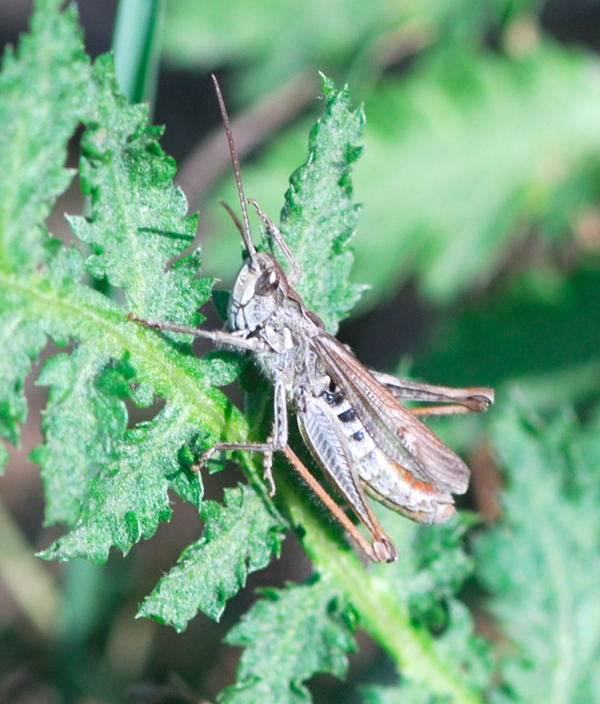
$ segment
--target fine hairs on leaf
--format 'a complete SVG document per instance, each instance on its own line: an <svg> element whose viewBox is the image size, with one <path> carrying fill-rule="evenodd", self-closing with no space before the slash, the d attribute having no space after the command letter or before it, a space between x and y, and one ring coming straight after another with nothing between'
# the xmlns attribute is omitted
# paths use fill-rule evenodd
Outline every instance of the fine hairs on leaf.
<svg viewBox="0 0 600 704"><path fill-rule="evenodd" d="M278 553L285 526L278 515L269 511L264 501L248 487L240 486L233 489L225 489L224 505L206 500L202 506L201 515L205 523L203 534L198 542L188 547L180 557L178 564L162 578L153 593L146 598L140 608L138 616L150 616L182 632L198 610L218 621L228 599L237 593L244 583L247 572L260 569L268 564L274 554Z"/></svg>
<svg viewBox="0 0 600 704"><path fill-rule="evenodd" d="M249 704L260 701L279 702L283 704L303 704L311 701L309 693L302 683L317 672L328 672L343 678L347 668L347 653L355 649L353 633L356 624L353 612L347 604L340 604L335 588L321 580L301 585L289 585L283 590L262 589L262 597L229 633L226 640L229 644L245 647L238 670L238 682L223 692L218 700L224 704Z"/></svg>
<svg viewBox="0 0 600 704"><path fill-rule="evenodd" d="M202 487L198 473L188 471L198 453L223 435L224 427L233 439L244 437L244 418L214 386L231 381L231 365L217 358L201 360L191 355L189 343L180 338L167 340L126 321L129 310L192 325L200 321L196 311L209 298L212 282L197 276L199 257L197 250L168 268L169 261L180 255L194 236L196 219L188 217L185 196L172 182L176 166L155 141L161 132L147 124L147 108L128 104L117 88L111 57L103 56L91 68L83 55L74 11L61 12L59 2L42 0L35 9L31 30L16 54L7 56L2 81L12 93L10 101L2 101L5 120L22 136L10 145L46 158L35 170L14 167L24 161L23 154L13 155L0 196L7 223L2 232L3 267L0 273L2 333L7 353L2 356L0 377L2 393L0 430L9 441L18 442L18 423L25 419L26 407L22 392L23 379L47 339L74 346L70 354L63 352L47 360L36 383L50 387L49 402L43 417L44 443L31 455L41 465L46 497L46 522L63 522L69 531L43 553L43 557L63 560L81 557L104 562L113 546L126 554L137 541L150 538L171 513L169 490L201 508ZM90 215L69 218L75 234L89 245L90 255L84 260L76 248L66 248L46 234L42 224L53 199L68 180L52 176L63 172L66 142L80 120L87 126L82 137L81 184L91 203ZM277 551L284 523L272 505L268 508L279 528L267 542L261 561L241 561L235 589L243 584L248 571L266 563ZM129 427L125 402L147 406L156 394L168 402L153 419ZM30 120L27 104L33 82L54 86L36 120ZM119 294L112 299L85 284L85 274L106 279ZM21 207L21 200L31 192L47 195L36 210ZM30 239L28 258L20 255L21 240L11 234L15 225ZM267 502L254 482L244 490L258 501ZM76 57L77 81L69 72L63 56ZM37 58L46 43L52 48L48 58L57 57L56 62ZM57 90L57 79L64 80L64 90ZM39 148L52 140L53 149ZM192 451L191 461L180 461ZM63 127L68 114L70 129Z"/></svg>
<svg viewBox="0 0 600 704"><path fill-rule="evenodd" d="M353 552L325 527L320 511L280 476L276 501L269 498L253 461L238 455L244 478L235 477L222 502L204 501L201 476L191 469L203 451L220 441L239 442L258 432L265 438L265 396L253 400L246 417L217 388L232 381L241 365L219 351L200 359L193 355L189 335L156 333L128 320L127 313L191 326L202 322L198 309L210 299L213 281L199 275L200 251L182 255L194 237L197 218L188 216L185 196L173 183L175 165L159 146L160 129L147 125L147 107L129 104L118 89L111 57L102 55L92 66L83 52L74 10L62 11L60 0L38 0L28 35L15 53L6 54L0 79L3 124L12 134L0 156L4 179L0 185L0 387L0 434L15 445L27 412L23 382L44 346L51 341L64 348L46 360L35 383L49 388L49 400L43 416L43 442L31 456L41 466L46 502L46 524L62 523L66 532L41 554L45 559L106 561L113 547L125 554L140 540L148 540L172 514L170 495L174 493L198 510L198 536L142 603L138 615L151 617L182 631L199 610L219 620L228 600L243 587L250 572L261 569L277 555L290 523L298 527L317 574L309 583L266 592L228 636L228 643L244 646L237 683L222 692L221 702L309 702L306 681L317 671L343 676L358 620L388 652L407 681L437 697L475 704L489 685L487 655L473 636L470 616L455 595L473 567L459 547L468 519L430 531L399 519L392 523L404 548L398 564L366 570ZM323 112L310 134L307 161L291 177L280 224L305 273L300 291L332 332L357 301L362 287L350 283L351 241L359 208L352 200L351 169L361 151L362 109L352 109L348 92L323 77ZM68 217L79 247L67 246L49 236L43 224L56 197L66 188L71 175L64 167L67 142L80 122L85 126L81 139L80 183L90 205L89 214ZM151 419L137 423L127 409L150 406L157 397L165 404Z"/></svg>
<svg viewBox="0 0 600 704"><path fill-rule="evenodd" d="M350 283L350 274L353 258L349 245L355 233L359 206L352 202L351 168L363 150L358 143L361 137L365 120L363 109L351 110L348 89L336 91L333 82L322 76L322 88L325 101L323 115L310 132L307 162L292 174L281 214L281 229L303 272L298 288L308 307L319 315L330 332L335 333L340 320L348 315L366 287ZM315 257L316 250L324 252L325 256Z"/></svg>
<svg viewBox="0 0 600 704"><path fill-rule="evenodd" d="M0 165L3 181L0 196L0 269L2 273L2 294L0 298L0 343L3 347L0 362L0 435L13 444L19 443L19 425L26 419L27 405L21 389L31 364L45 344L45 334L29 307L30 303L10 278L18 273L32 273L41 262L45 261L54 243L47 235L44 224L55 198L66 188L72 174L64 168L67 142L85 111L89 70L83 52L80 34L72 9L60 17L54 9L59 2L48 3L47 12L40 11L34 15L30 34L25 36L16 52L8 49L3 58L0 76L0 117L3 127L3 145L0 151ZM61 79L65 89L57 92L46 78L51 75Z"/></svg>

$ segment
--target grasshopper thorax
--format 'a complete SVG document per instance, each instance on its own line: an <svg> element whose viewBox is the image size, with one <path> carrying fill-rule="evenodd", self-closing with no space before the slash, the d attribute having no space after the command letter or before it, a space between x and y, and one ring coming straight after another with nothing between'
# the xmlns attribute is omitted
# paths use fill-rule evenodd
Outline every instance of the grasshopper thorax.
<svg viewBox="0 0 600 704"><path fill-rule="evenodd" d="M264 325L271 316L280 308L289 290L289 286L285 273L272 255L266 252L255 252L248 257L237 274L230 300L228 314L229 326L232 331L245 331L249 333Z"/></svg>

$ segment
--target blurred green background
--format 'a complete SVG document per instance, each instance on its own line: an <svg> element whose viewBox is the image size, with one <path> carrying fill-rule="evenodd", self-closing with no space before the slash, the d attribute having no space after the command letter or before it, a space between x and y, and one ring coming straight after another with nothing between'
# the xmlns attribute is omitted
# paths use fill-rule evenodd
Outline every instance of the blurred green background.
<svg viewBox="0 0 600 704"><path fill-rule="evenodd" d="M356 102L364 101L367 118L364 153L355 170L355 197L364 205L355 242L355 280L371 286L352 318L344 323L339 334L367 365L389 371L406 370L433 383L495 385L500 405L511 388L543 413L574 405L583 419L598 400L600 367L600 82L598 63L600 3L591 1L369 0L210 1L172 0L161 7L153 47L157 73L136 89L154 102L154 121L167 126L162 146L179 162L178 181L201 216L199 236L207 272L229 283L238 267L240 246L217 200L237 201L209 75L217 71L233 120L247 192L275 219L291 172L305 159L308 129L320 111L318 70L349 86ZM217 643L248 605L257 584L277 585L308 575L309 565L292 539L271 571L253 576L247 589L230 604L221 625L199 616L182 636L154 623L133 620L136 604L156 581L158 566L171 564L197 528L182 505L150 544L140 544L125 561L115 554L107 566L42 564L31 556L56 535L41 526L41 487L37 469L26 461L27 452L39 442L39 410L44 404L44 388L31 388L32 410L22 449L15 453L2 483L3 503L0 531L4 555L0 577L0 702L202 701L198 693L210 700L233 679L237 653ZM311 686L316 702L353 702L353 682L385 675L385 660L365 637L346 683L318 677ZM94 56L111 48L117 4L78 1L88 51ZM472 458L485 444L479 418L435 427ZM26 25L32 4L17 0L0 4L0 40L12 44ZM498 510L492 498L498 479L488 465L485 486L476 477L467 504L492 519ZM54 234L70 237L62 213L82 211L76 183L60 201L49 225ZM131 44L137 19L122 7L118 56ZM218 494L220 475L207 491Z"/></svg>

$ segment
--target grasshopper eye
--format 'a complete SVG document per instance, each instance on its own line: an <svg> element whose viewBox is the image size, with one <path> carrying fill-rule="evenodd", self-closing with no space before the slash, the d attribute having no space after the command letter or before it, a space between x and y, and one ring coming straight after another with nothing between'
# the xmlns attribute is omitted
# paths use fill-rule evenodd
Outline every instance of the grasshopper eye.
<svg viewBox="0 0 600 704"><path fill-rule="evenodd" d="M263 272L256 281L255 288L255 294L257 295L264 296L275 291L279 285L279 278L276 271L272 269Z"/></svg>

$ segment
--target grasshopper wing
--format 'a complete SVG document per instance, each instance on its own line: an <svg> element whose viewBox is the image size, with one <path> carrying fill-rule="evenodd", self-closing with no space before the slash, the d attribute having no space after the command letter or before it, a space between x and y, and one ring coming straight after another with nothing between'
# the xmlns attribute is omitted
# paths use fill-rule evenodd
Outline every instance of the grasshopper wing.
<svg viewBox="0 0 600 704"><path fill-rule="evenodd" d="M335 485L355 514L367 529L375 541L383 544L385 551L384 561L395 560L397 555L394 545L382 529L365 498L346 439L341 431L339 422L329 407L320 399L308 395L302 399L303 411L297 414L298 425L304 440L316 460Z"/></svg>
<svg viewBox="0 0 600 704"><path fill-rule="evenodd" d="M313 338L313 346L331 377L344 393L363 425L381 451L420 480L428 483L437 490L458 494L464 493L467 489L470 472L464 462L453 452L428 428L411 414L382 383L377 380L337 339L325 332Z"/></svg>

